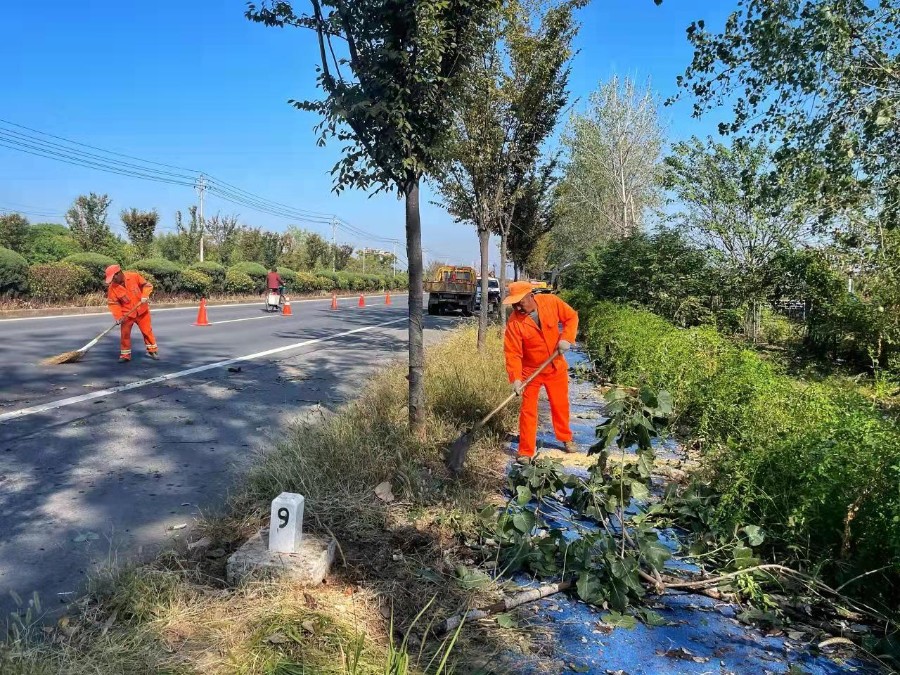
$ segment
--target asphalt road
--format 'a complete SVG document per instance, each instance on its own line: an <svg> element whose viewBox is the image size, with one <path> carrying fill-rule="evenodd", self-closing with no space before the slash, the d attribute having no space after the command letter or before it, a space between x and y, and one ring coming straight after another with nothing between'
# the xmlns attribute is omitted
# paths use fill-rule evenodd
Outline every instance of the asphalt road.
<svg viewBox="0 0 900 675"><path fill-rule="evenodd" d="M337 312L330 309L330 300L292 303L293 316L266 315L260 305L209 308L210 327L195 327L196 309L154 310L153 323L162 359L156 363L145 356L137 328L133 334L133 361L118 365L118 340L115 330L79 364L40 366L43 357L78 348L110 324L111 317L102 315L0 321L0 610L11 609L10 589L25 597L37 590L47 609L59 608L76 594L87 576L98 566L152 554L171 537L184 537L200 512L221 507L237 476L257 452L266 452L283 425L350 398L376 367L401 356L406 349L407 297L399 296L389 308L382 298L370 298L365 309L356 308L356 300L343 299ZM428 317L426 338L433 339L456 320Z"/></svg>

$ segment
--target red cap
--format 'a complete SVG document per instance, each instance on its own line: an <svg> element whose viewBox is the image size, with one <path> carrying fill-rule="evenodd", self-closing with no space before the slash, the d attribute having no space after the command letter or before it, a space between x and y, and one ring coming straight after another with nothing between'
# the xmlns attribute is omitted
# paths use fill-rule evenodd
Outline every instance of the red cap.
<svg viewBox="0 0 900 675"><path fill-rule="evenodd" d="M114 264L107 267L105 271L105 284L108 285L112 282L112 279L114 275L121 271L121 267L117 264Z"/></svg>

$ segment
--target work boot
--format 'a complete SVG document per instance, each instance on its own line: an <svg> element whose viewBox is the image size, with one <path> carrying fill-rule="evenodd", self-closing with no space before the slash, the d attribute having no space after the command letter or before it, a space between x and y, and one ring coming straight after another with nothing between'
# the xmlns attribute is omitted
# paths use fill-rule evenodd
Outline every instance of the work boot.
<svg viewBox="0 0 900 675"><path fill-rule="evenodd" d="M564 451L570 454L578 452L578 448L577 444L573 441L566 441L564 444Z"/></svg>
<svg viewBox="0 0 900 675"><path fill-rule="evenodd" d="M155 360L159 360L159 356L158 352L148 352L148 355L151 359Z"/></svg>
<svg viewBox="0 0 900 675"><path fill-rule="evenodd" d="M528 466L532 463L533 459L531 456L519 454L516 459L516 463L524 466Z"/></svg>

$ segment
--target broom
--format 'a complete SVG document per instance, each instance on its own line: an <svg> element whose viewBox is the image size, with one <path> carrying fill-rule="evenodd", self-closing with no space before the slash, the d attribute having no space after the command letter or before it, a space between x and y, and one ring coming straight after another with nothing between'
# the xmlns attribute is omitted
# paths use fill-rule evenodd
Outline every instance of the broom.
<svg viewBox="0 0 900 675"><path fill-rule="evenodd" d="M102 332L92 340L79 349L74 351L65 352L55 356L47 358L41 361L41 365L57 365L67 363L75 363L81 361L85 354L101 340L106 335L138 309L141 306L138 304L118 321Z"/></svg>

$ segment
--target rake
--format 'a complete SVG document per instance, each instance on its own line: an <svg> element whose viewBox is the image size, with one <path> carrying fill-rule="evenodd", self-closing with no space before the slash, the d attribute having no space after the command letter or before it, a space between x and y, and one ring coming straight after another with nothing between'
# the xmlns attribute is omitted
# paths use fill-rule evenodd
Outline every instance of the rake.
<svg viewBox="0 0 900 675"><path fill-rule="evenodd" d="M519 394L513 393L494 409L478 422L469 430L465 432L450 445L446 453L446 465L451 474L455 476L461 472L466 457L478 431L484 427L493 417L510 403ZM557 350L523 382L523 389L530 383L551 363L562 353Z"/></svg>
<svg viewBox="0 0 900 675"><path fill-rule="evenodd" d="M104 337L124 320L133 314L139 307L140 307L139 303L120 319L78 350L65 352L45 359L41 361L42 365L56 365L68 363L75 363L81 361L86 353L92 348Z"/></svg>

